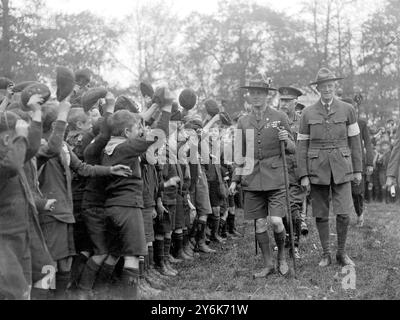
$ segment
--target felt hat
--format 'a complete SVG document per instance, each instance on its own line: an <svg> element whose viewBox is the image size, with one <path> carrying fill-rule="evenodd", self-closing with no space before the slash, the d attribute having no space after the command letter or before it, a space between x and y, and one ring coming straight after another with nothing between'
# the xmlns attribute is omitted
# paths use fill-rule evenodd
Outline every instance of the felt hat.
<svg viewBox="0 0 400 320"><path fill-rule="evenodd" d="M59 102L63 101L66 98L71 94L74 88L75 84L75 76L73 72L69 69L65 67L61 67L59 66L56 70L57 75L56 78L57 90L56 95Z"/></svg>
<svg viewBox="0 0 400 320"><path fill-rule="evenodd" d="M154 94L155 93L153 88L150 84L145 82L141 82L140 85L140 90L143 97L148 97L153 98Z"/></svg>
<svg viewBox="0 0 400 320"><path fill-rule="evenodd" d="M87 92L83 94L81 102L82 106L85 111L86 112L90 111L94 105L98 102L98 100L102 99L106 97L108 91L104 88L94 88L87 91Z"/></svg>
<svg viewBox="0 0 400 320"><path fill-rule="evenodd" d="M42 97L44 101L43 103L47 102L51 96L51 92L49 88L45 85L40 83L35 83L27 87L22 91L21 96L22 110L25 111L29 111L28 103L31 97L36 94L40 94Z"/></svg>
<svg viewBox="0 0 400 320"><path fill-rule="evenodd" d="M282 87L278 89L278 91L280 95L280 99L283 100L293 100L303 95L303 93L299 90L293 87Z"/></svg>
<svg viewBox="0 0 400 320"><path fill-rule="evenodd" d="M164 105L172 104L173 100L174 100L172 95L170 91L165 87L158 87L160 88L156 88L156 89L153 96L153 103L157 104L161 107L166 106Z"/></svg>
<svg viewBox="0 0 400 320"><path fill-rule="evenodd" d="M21 92L27 87L34 84L35 84L39 83L35 81L25 81L20 83L19 83L14 86L13 88L13 92L15 93L19 93Z"/></svg>
<svg viewBox="0 0 400 320"><path fill-rule="evenodd" d="M216 101L212 99L207 99L204 104L207 112L212 118L220 112L220 109Z"/></svg>
<svg viewBox="0 0 400 320"><path fill-rule="evenodd" d="M7 89L9 86L13 84L13 82L9 79L4 77L0 77L0 89Z"/></svg>
<svg viewBox="0 0 400 320"><path fill-rule="evenodd" d="M179 102L182 107L187 110L191 110L192 109L196 106L197 102L197 96L195 92L191 89L184 89L181 93L179 97Z"/></svg>
<svg viewBox="0 0 400 320"><path fill-rule="evenodd" d="M344 79L343 77L336 77L334 73L328 69L326 68L321 68L318 72L316 78L314 82L310 83L310 85L316 85L329 81L336 81Z"/></svg>
<svg viewBox="0 0 400 320"><path fill-rule="evenodd" d="M261 74L257 74L249 80L247 84L244 86L240 88L245 89L263 89L267 91L267 92L271 90L273 91L277 91L277 89L271 87L269 82L265 81Z"/></svg>
<svg viewBox="0 0 400 320"><path fill-rule="evenodd" d="M75 81L83 86L85 86L90 83L91 79L91 72L89 69L85 68L86 69L81 69L75 72Z"/></svg>
<svg viewBox="0 0 400 320"><path fill-rule="evenodd" d="M121 96L117 98L115 105L115 111L123 110L127 110L133 113L139 113L139 110L136 103L131 99L125 96Z"/></svg>

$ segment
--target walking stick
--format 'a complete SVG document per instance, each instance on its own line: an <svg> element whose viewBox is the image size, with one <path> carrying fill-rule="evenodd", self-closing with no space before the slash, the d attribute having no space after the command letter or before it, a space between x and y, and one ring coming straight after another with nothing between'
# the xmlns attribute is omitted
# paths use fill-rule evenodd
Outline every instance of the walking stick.
<svg viewBox="0 0 400 320"><path fill-rule="evenodd" d="M254 226L255 242L255 252L257 257L258 253L258 246L256 234L256 229L257 231L256 226L256 220L254 220Z"/></svg>
<svg viewBox="0 0 400 320"><path fill-rule="evenodd" d="M285 190L286 199L287 213L287 217L289 225L289 231L291 242L292 258L293 262L294 276L296 279L296 260L294 252L295 252L295 250L293 228L292 216L290 206L289 184L288 172L285 149L286 151L285 145L285 141L281 141L281 151L284 170Z"/></svg>

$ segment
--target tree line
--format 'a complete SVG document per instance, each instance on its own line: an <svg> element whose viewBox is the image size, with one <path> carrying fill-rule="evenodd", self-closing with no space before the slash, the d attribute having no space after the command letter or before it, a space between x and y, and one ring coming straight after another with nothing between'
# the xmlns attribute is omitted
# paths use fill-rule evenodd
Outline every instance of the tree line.
<svg viewBox="0 0 400 320"><path fill-rule="evenodd" d="M117 93L137 95L140 80L155 83L167 81L172 90L190 87L196 90L201 99L214 98L227 103L227 111L232 113L242 109L245 103L243 92L238 89L253 73L260 72L273 79L275 85L294 85L312 94L309 84L321 66L327 66L345 79L342 84L343 95L350 97L362 92L366 113L378 116L388 116L400 107L400 0L385 0L379 9L369 15L365 21L353 21L363 1L353 0L306 0L300 13L294 17L266 6L242 0L219 0L216 13L206 14L195 12L182 19L171 8L171 3L163 1L143 2L132 2L132 9L128 16L120 19L105 19L88 12L73 14L51 13L43 0L26 0L23 7L15 5L13 0L1 0L0 22L1 26L0 67L0 76L6 76L14 80L42 80L54 79L55 65L64 65L74 69L86 67L93 71L96 85L107 85L107 79L101 76L104 70L124 70L129 79L124 88L114 87ZM121 49L126 55L121 58Z"/></svg>

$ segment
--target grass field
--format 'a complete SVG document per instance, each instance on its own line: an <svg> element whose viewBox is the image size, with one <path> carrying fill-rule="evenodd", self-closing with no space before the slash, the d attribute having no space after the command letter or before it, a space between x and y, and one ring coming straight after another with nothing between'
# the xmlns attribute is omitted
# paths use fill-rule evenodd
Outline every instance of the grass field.
<svg viewBox="0 0 400 320"><path fill-rule="evenodd" d="M211 255L202 255L192 263L185 263L179 266L180 275L166 291L154 298L163 300L228 299L238 300L263 299L277 299L281 300L304 299L328 300L335 299L345 300L352 299L400 299L400 207L395 205L375 204L368 204L367 208L365 225L362 229L355 226L356 217L352 215L352 220L348 235L347 252L356 264L355 289L343 289L342 280L345 276L341 267L335 264L325 269L321 269L317 266L320 259L320 244L314 221L309 221L310 232L308 238L302 238L300 251L303 258L297 262L297 280L291 277L285 278L275 274L266 279L252 280L252 274L256 269L261 267L261 254L255 257L254 232L254 225L250 222L244 222L242 217L243 213L239 212L238 221L238 230L244 234L244 238L236 241L229 240L226 245L214 247L218 249L218 253ZM336 251L335 219L331 217L331 239L333 258Z"/></svg>

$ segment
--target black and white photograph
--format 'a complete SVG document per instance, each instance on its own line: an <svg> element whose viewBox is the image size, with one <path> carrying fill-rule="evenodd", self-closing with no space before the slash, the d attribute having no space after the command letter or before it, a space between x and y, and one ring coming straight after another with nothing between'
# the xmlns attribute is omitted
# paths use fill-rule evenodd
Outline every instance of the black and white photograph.
<svg viewBox="0 0 400 320"><path fill-rule="evenodd" d="M146 315L171 318L229 316L238 317L256 313L251 301L400 300L400 51L400 0L0 0L0 300L73 301L143 301Z"/></svg>

